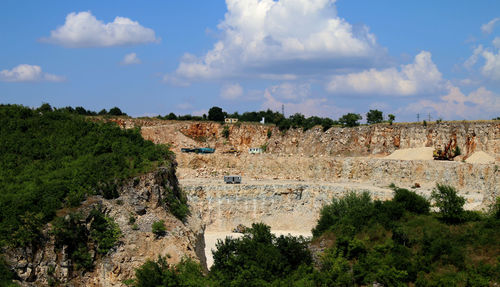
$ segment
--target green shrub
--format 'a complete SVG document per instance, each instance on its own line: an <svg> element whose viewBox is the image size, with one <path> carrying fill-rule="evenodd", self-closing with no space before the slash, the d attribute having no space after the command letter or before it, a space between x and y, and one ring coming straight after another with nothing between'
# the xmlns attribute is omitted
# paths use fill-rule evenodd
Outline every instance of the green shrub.
<svg viewBox="0 0 500 287"><path fill-rule="evenodd" d="M155 237L160 237L165 235L166 233L166 229L164 220L158 220L160 221L155 221L152 225L152 232L157 236Z"/></svg>
<svg viewBox="0 0 500 287"><path fill-rule="evenodd" d="M228 139L230 134L229 128L226 124L223 128L222 134L224 138Z"/></svg>
<svg viewBox="0 0 500 287"><path fill-rule="evenodd" d="M315 228L312 230L313 236L317 237L327 230L331 230L335 227L344 227L344 230L349 230L358 231L369 222L373 216L375 211L374 204L367 192L362 193L361 195L352 192L340 199L333 198L332 203L323 207L320 212L320 218Z"/></svg>
<svg viewBox="0 0 500 287"><path fill-rule="evenodd" d="M182 221L185 221L190 212L189 213L189 208L187 202L187 197L185 193L180 188L175 190L170 189L169 187L165 187L166 191L164 202L166 203L170 212L176 217Z"/></svg>
<svg viewBox="0 0 500 287"><path fill-rule="evenodd" d="M118 225L113 218L104 215L101 211L97 209L93 209L91 212L89 217L91 218L92 222L90 226L91 231L90 232L91 237L97 245L97 252L101 254L105 254L109 252L110 249L114 247L121 235L121 231Z"/></svg>
<svg viewBox="0 0 500 287"><path fill-rule="evenodd" d="M159 256L156 261L149 260L136 270L136 278L134 281L136 287L165 286L185 286L187 287L208 286L208 281L203 275L201 267L199 264L188 258L184 258L177 265L170 267L165 257Z"/></svg>
<svg viewBox="0 0 500 287"><path fill-rule="evenodd" d="M301 266L309 266L312 262L312 258L307 246L306 240L301 237L285 236L277 237L270 232L270 227L261 223L254 223L251 228L247 229L242 237L234 239L228 237L223 241L219 240L216 245L217 250L213 252L214 263L211 269L210 276L216 283L215 286L265 286L276 280L279 281L294 272Z"/></svg>
<svg viewBox="0 0 500 287"><path fill-rule="evenodd" d="M435 206L439 208L439 214L442 220L450 224L460 223L463 219L464 211L463 206L465 203L465 199L457 195L457 191L454 187L445 185L437 184L436 188L434 188L432 192L431 197L435 202Z"/></svg>
<svg viewBox="0 0 500 287"><path fill-rule="evenodd" d="M393 201L398 203L402 205L405 210L418 214L428 214L430 211L430 203L428 200L412 191L406 189L400 188L394 188L394 196Z"/></svg>

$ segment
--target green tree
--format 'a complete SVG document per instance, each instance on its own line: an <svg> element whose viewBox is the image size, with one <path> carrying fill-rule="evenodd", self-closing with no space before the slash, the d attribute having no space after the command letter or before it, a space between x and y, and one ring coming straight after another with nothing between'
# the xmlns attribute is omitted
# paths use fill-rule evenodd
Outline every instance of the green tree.
<svg viewBox="0 0 500 287"><path fill-rule="evenodd" d="M230 134L229 128L226 124L223 128L222 134L224 138L228 139Z"/></svg>
<svg viewBox="0 0 500 287"><path fill-rule="evenodd" d="M353 113L349 113L343 116L337 121L345 127L350 127L359 126L359 122L362 118L362 116L358 114Z"/></svg>
<svg viewBox="0 0 500 287"><path fill-rule="evenodd" d="M114 107L109 110L109 115L116 116L118 116L127 115L121 111L118 107Z"/></svg>
<svg viewBox="0 0 500 287"><path fill-rule="evenodd" d="M222 108L214 106L215 107L210 108L208 112L208 120L212 121L223 122L225 116L223 111Z"/></svg>
<svg viewBox="0 0 500 287"><path fill-rule="evenodd" d="M166 229L164 220L158 220L160 221L155 221L152 225L152 232L157 236L155 237L160 237L165 235L166 233Z"/></svg>
<svg viewBox="0 0 500 287"><path fill-rule="evenodd" d="M393 123L395 119L395 115L391 114L389 114L388 117L388 121L390 124L391 126L392 124Z"/></svg>
<svg viewBox="0 0 500 287"><path fill-rule="evenodd" d="M368 124L372 124L381 123L383 120L383 112L378 110L370 110L366 115L367 122Z"/></svg>
<svg viewBox="0 0 500 287"><path fill-rule="evenodd" d="M462 221L464 213L463 205L465 204L465 199L457 195L457 191L454 187L446 185L437 184L436 188L434 188L432 192L431 197L435 202L435 206L439 208L439 213L442 220L448 223L458 223Z"/></svg>

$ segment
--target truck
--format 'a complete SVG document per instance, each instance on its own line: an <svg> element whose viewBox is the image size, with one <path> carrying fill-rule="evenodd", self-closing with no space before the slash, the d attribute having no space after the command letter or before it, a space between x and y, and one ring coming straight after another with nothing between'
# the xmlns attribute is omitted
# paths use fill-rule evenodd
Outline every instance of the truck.
<svg viewBox="0 0 500 287"><path fill-rule="evenodd" d="M237 175L227 175L229 176L224 176L224 182L227 184L240 184L241 182L241 176Z"/></svg>

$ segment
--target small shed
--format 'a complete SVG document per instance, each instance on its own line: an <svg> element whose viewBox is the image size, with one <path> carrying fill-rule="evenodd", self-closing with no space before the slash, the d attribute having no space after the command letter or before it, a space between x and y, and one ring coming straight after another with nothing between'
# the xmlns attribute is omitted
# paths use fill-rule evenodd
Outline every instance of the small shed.
<svg viewBox="0 0 500 287"><path fill-rule="evenodd" d="M249 151L250 154L261 154L263 153L263 149L259 147L257 148L250 148Z"/></svg>
<svg viewBox="0 0 500 287"><path fill-rule="evenodd" d="M238 119L236 118L225 118L225 123L229 123L229 124L238 122Z"/></svg>

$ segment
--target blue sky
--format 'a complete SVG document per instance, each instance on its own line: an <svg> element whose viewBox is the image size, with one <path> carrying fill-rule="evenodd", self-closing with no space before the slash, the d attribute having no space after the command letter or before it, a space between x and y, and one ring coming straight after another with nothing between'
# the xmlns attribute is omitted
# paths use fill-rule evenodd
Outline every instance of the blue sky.
<svg viewBox="0 0 500 287"><path fill-rule="evenodd" d="M96 110L118 106L130 115L138 116L174 113L202 115L212 106L219 106L229 112L267 109L280 110L283 104L287 115L295 112L336 118L348 112L364 114L372 108L395 114L397 121L415 121L417 113L447 120L488 119L500 116L500 1L394 1L326 0L128 1L40 1L2 0L0 6L0 103L21 104L34 107L46 102L58 107L70 105Z"/></svg>

